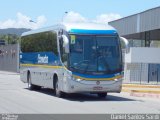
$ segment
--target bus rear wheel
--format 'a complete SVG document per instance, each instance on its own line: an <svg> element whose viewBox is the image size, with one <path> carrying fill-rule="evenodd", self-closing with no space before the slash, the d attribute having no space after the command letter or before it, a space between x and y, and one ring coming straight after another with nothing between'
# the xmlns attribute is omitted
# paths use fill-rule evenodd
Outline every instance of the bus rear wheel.
<svg viewBox="0 0 160 120"><path fill-rule="evenodd" d="M106 98L107 94L108 93L97 93L98 97L101 98Z"/></svg>
<svg viewBox="0 0 160 120"><path fill-rule="evenodd" d="M33 90L40 90L41 88L41 86L33 85L31 81L31 76L29 72L28 74L28 89Z"/></svg>

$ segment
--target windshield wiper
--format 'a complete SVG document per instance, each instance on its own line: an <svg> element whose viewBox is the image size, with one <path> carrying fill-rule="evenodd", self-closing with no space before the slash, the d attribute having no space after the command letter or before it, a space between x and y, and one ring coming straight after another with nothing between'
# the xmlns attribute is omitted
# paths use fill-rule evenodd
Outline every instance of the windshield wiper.
<svg viewBox="0 0 160 120"><path fill-rule="evenodd" d="M89 60L83 60L78 63L75 64L77 65L70 66L70 68L76 70L77 71L81 70L79 71L82 71L86 70L87 67L89 62ZM87 62L87 65L84 69L85 70L82 69L78 69L84 66L81 65L85 63L86 64Z"/></svg>
<svg viewBox="0 0 160 120"><path fill-rule="evenodd" d="M76 67L70 66L70 69L74 70L76 72L79 70L75 68Z"/></svg>

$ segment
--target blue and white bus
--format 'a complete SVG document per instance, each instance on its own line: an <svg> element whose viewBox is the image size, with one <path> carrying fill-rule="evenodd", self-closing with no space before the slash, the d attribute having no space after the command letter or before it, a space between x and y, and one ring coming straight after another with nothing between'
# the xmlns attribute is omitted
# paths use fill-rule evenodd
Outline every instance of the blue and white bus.
<svg viewBox="0 0 160 120"><path fill-rule="evenodd" d="M108 92L119 92L121 91L123 75L122 66L122 54L120 42L120 37L115 29L110 26L105 24L87 23L63 23L50 27L31 31L23 33L21 37L20 71L21 75L20 76L22 81L28 84L29 89L39 89L43 87L54 89L54 91L57 97L63 97L67 93L94 93L101 97L106 97Z"/></svg>

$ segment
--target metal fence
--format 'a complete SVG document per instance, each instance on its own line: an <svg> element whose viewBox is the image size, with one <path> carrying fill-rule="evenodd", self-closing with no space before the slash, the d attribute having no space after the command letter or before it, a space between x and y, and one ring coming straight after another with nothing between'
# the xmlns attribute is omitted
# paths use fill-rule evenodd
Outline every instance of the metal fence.
<svg viewBox="0 0 160 120"><path fill-rule="evenodd" d="M1 45L0 48L0 70L5 71L19 72L19 44L14 44L12 45Z"/></svg>
<svg viewBox="0 0 160 120"><path fill-rule="evenodd" d="M160 84L160 64L143 63L125 63L124 72L125 70L124 75L124 83L131 83L146 84Z"/></svg>

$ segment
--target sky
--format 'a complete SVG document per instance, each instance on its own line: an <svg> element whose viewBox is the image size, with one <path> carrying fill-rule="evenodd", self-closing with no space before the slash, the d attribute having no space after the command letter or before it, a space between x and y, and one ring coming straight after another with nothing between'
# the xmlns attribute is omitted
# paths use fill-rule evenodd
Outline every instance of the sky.
<svg viewBox="0 0 160 120"><path fill-rule="evenodd" d="M0 0L0 29L9 28L26 28L35 29L39 28L53 25L63 21L66 22L88 22L105 23L131 15L156 7L160 6L160 0Z"/></svg>

